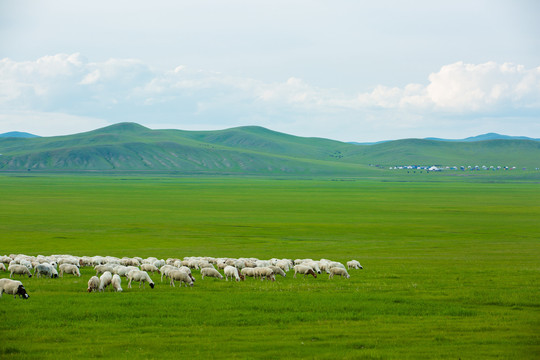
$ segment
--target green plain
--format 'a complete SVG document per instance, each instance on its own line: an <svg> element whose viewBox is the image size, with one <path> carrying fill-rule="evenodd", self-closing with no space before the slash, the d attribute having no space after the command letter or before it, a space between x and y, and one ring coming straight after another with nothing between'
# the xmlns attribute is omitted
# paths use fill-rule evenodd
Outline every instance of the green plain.
<svg viewBox="0 0 540 360"><path fill-rule="evenodd" d="M291 273L273 283L250 279L237 283L201 278L196 270L194 288L172 288L155 274L156 289L129 289L123 279L124 293L85 293L87 282L94 270L83 267L82 278L22 279L31 298L25 301L4 294L0 301L0 358L190 358L269 359L286 358L367 359L540 359L540 185L536 176L519 180L501 177L387 176L375 179L212 178L122 175L110 176L29 175L21 173L0 176L0 255L13 253L156 257L161 258L190 256L330 259L344 262L357 258L365 269L350 271L351 279L293 278Z"/></svg>

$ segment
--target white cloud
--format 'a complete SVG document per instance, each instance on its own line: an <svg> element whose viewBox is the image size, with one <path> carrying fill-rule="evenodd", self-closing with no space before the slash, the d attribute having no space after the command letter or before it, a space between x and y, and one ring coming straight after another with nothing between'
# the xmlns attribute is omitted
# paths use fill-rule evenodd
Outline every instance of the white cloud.
<svg viewBox="0 0 540 360"><path fill-rule="evenodd" d="M429 76L430 83L427 87L427 95L437 108L463 112L468 111L497 111L502 106L521 107L540 106L540 68L527 70L522 66L508 63L498 64L491 62L476 65L458 62L450 65L443 66L440 71Z"/></svg>
<svg viewBox="0 0 540 360"><path fill-rule="evenodd" d="M221 128L244 125L259 125L300 135L333 137L338 139L361 140L355 133L372 134L378 139L391 137L390 131L410 131L410 137L428 130L433 132L427 136L442 136L434 132L438 128L450 131L459 122L467 121L470 126L482 125L489 131L500 131L502 117L526 128L540 111L540 67L528 69L521 65L490 62L479 64L456 63L443 66L439 71L429 75L424 83L412 83L402 87L379 85L369 92L353 94L334 89L316 87L294 76L279 82L265 82L260 80L195 69L180 65L169 71L156 69L136 59L112 59L102 62L90 62L77 53L46 56L33 61L17 62L8 58L0 60L0 128L7 130L32 130L32 123L38 134L44 121L55 121L54 129L63 134L80 129L88 130L95 121L96 126L122 121L136 121L150 127L156 123L161 127L193 129L199 128ZM65 131L58 130L65 120Z"/></svg>
<svg viewBox="0 0 540 360"><path fill-rule="evenodd" d="M531 108L540 109L540 67L526 70L524 66L507 63L499 64L492 62L480 64L466 64L462 62L443 66L440 71L429 75L429 81L428 85L410 84L403 88L395 87L378 86L371 92L358 94L358 103L364 107L374 107L392 109L402 109L413 112L421 113L429 111L433 113L446 112L461 114L495 113L500 111L519 110L525 108Z"/></svg>

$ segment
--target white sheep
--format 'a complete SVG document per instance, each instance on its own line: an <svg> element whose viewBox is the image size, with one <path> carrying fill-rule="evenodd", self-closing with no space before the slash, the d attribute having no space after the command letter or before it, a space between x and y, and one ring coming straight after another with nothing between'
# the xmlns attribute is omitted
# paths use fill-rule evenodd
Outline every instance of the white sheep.
<svg viewBox="0 0 540 360"><path fill-rule="evenodd" d="M75 257L71 256L65 256L58 260L58 265L66 264L79 265L80 263L79 259Z"/></svg>
<svg viewBox="0 0 540 360"><path fill-rule="evenodd" d="M265 279L273 281L275 281L274 271L269 267L258 267L254 269L254 271L255 277L261 279L261 281Z"/></svg>
<svg viewBox="0 0 540 360"><path fill-rule="evenodd" d="M5 291L6 294L14 295L14 299L18 295L24 299L28 299L29 295L27 294L22 282L5 278L1 279L0 280L0 299Z"/></svg>
<svg viewBox="0 0 540 360"><path fill-rule="evenodd" d="M280 260L278 261L277 261L275 266L279 267L280 268L285 272L287 272L289 271L291 266L289 262L286 260Z"/></svg>
<svg viewBox="0 0 540 360"><path fill-rule="evenodd" d="M113 289L117 292L122 292L123 290L121 286L121 279L119 275L118 274L114 274L111 282Z"/></svg>
<svg viewBox="0 0 540 360"><path fill-rule="evenodd" d="M281 275L282 277L286 277L286 272L285 274L284 270L277 266L273 266L273 265L269 267L273 272L276 275Z"/></svg>
<svg viewBox="0 0 540 360"><path fill-rule="evenodd" d="M32 275L30 271L26 266L17 264L10 264L8 268L8 271L10 271L10 278L12 278L12 274L16 274L24 276L24 275L28 275L29 278L33 276Z"/></svg>
<svg viewBox="0 0 540 360"><path fill-rule="evenodd" d="M35 268L34 275L34 276L39 277L42 275L52 278L54 277L58 277L58 272L57 274L56 270L51 264L47 263L43 263L41 264L37 264Z"/></svg>
<svg viewBox="0 0 540 360"><path fill-rule="evenodd" d="M4 263L1 263L0 261L0 271L6 271L6 267L5 267Z"/></svg>
<svg viewBox="0 0 540 360"><path fill-rule="evenodd" d="M356 260L352 260L347 262L347 268L350 269L363 269L363 268L360 263Z"/></svg>
<svg viewBox="0 0 540 360"><path fill-rule="evenodd" d="M330 272L329 279L333 278L336 275L338 275L347 279L351 278L350 277L350 276L347 271L347 270L340 267L332 267L330 270Z"/></svg>
<svg viewBox="0 0 540 360"><path fill-rule="evenodd" d="M214 265L210 263L205 261L201 261L199 264L199 268L201 269L206 268L210 268L215 269Z"/></svg>
<svg viewBox="0 0 540 360"><path fill-rule="evenodd" d="M140 270L139 267L133 266L124 266L120 265L116 267L115 266L114 272L120 276L122 277L122 276L127 278L128 273L134 270Z"/></svg>
<svg viewBox="0 0 540 360"><path fill-rule="evenodd" d="M166 265L166 264L165 260L161 259L162 260L157 260L152 263L156 268L159 268L165 265Z"/></svg>
<svg viewBox="0 0 540 360"><path fill-rule="evenodd" d="M182 266L178 269L185 272L189 275L189 276L194 283L196 281L194 277L192 275L191 269L188 269L190 268L186 266Z"/></svg>
<svg viewBox="0 0 540 360"><path fill-rule="evenodd" d="M319 263L315 261L309 261L304 263L301 265L306 265L311 267L317 274L321 274L321 270L319 266Z"/></svg>
<svg viewBox="0 0 540 360"><path fill-rule="evenodd" d="M330 262L327 267L327 272L329 272L331 268L336 267L343 268L341 269L346 269L346 268L342 263L338 262Z"/></svg>
<svg viewBox="0 0 540 360"><path fill-rule="evenodd" d="M174 279L175 280L180 282L180 288L183 282L184 283L192 287L193 286L193 282L190 277L186 272L179 270L174 270L169 272L170 282L171 286L175 287L174 283Z"/></svg>
<svg viewBox="0 0 540 360"><path fill-rule="evenodd" d="M244 267L246 268L241 269L241 275L243 275L245 277L255 277L255 269L257 268L248 267Z"/></svg>
<svg viewBox="0 0 540 360"><path fill-rule="evenodd" d="M268 267L272 265L271 261L267 260L257 260L256 262L255 260L256 267Z"/></svg>
<svg viewBox="0 0 540 360"><path fill-rule="evenodd" d="M60 275L62 278L64 273L69 274L80 277L81 276L80 273L78 266L72 264L66 263L60 265L59 268Z"/></svg>
<svg viewBox="0 0 540 360"><path fill-rule="evenodd" d="M214 268L203 268L201 271L201 276L203 280L205 276L210 277L218 278L219 279L223 279L223 276Z"/></svg>
<svg viewBox="0 0 540 360"><path fill-rule="evenodd" d="M134 258L123 258L120 260L120 264L124 266L135 266L137 267L141 265L138 259Z"/></svg>
<svg viewBox="0 0 540 360"><path fill-rule="evenodd" d="M25 266L30 270L34 269L33 268L32 263L27 259L29 258L19 259L19 264Z"/></svg>
<svg viewBox="0 0 540 360"><path fill-rule="evenodd" d="M134 281L139 282L139 289L142 283L143 287L144 288L145 288L145 284L147 281L152 289L154 288L154 283L146 271L138 270L133 270L129 272L127 277L129 281L128 284L128 288L131 288L131 284L133 280Z"/></svg>
<svg viewBox="0 0 540 360"><path fill-rule="evenodd" d="M172 271L178 270L178 268L174 266L170 265L164 265L159 269L161 274L161 282L163 282L163 279L164 277L169 278L169 273Z"/></svg>
<svg viewBox="0 0 540 360"><path fill-rule="evenodd" d="M232 281L233 277L237 282L245 279L244 278L244 277L239 275L238 270L233 266L229 266L229 265L224 268L225 277L227 282L229 277L230 277Z"/></svg>
<svg viewBox="0 0 540 360"><path fill-rule="evenodd" d="M98 265L94 266L94 270L96 270L96 276L104 273L108 271L108 272L112 273L114 272L114 268L112 265L106 264L104 265Z"/></svg>
<svg viewBox="0 0 540 360"><path fill-rule="evenodd" d="M154 273L155 272L161 273L160 272L159 268L155 265L154 264L159 262L157 261L153 264L142 264L140 268L143 271L150 272ZM161 265L164 266L166 265Z"/></svg>
<svg viewBox="0 0 540 360"><path fill-rule="evenodd" d="M93 276L89 279L88 283L88 287L87 291L90 292L94 292L98 290L100 285L100 280L97 276Z"/></svg>
<svg viewBox="0 0 540 360"><path fill-rule="evenodd" d="M311 275L315 278L317 278L317 274L315 272L310 266L304 265L296 265L295 264L294 269L295 272L293 277L296 278L296 275L297 273L304 274L304 279L307 275Z"/></svg>
<svg viewBox="0 0 540 360"><path fill-rule="evenodd" d="M111 284L112 280L112 276L111 272L107 271L106 271L101 275L100 280L99 291L102 292L103 292L105 288Z"/></svg>

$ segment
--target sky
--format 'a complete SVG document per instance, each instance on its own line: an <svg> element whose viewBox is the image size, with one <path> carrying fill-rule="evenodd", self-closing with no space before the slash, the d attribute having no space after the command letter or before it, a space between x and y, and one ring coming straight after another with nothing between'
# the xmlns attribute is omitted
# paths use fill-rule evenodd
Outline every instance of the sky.
<svg viewBox="0 0 540 360"><path fill-rule="evenodd" d="M540 21L540 2L533 0L371 1L349 0L278 0L270 1L236 0L172 0L144 1L0 0L0 132L23 131L42 136L66 135L92 130L120 122L135 122L154 129L213 130L250 125L256 125L293 135L362 142L409 138L437 137L458 139L490 132L540 138Z"/></svg>

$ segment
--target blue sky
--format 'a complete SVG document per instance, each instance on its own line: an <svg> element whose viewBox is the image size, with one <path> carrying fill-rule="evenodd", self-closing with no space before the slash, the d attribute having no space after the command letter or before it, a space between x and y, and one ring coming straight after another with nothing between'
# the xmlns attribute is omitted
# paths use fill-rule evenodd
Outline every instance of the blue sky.
<svg viewBox="0 0 540 360"><path fill-rule="evenodd" d="M6 0L0 3L0 132L24 131L46 136L69 134L93 129L123 121L134 121L151 128L173 128L191 130L219 129L247 125L257 125L301 136L315 136L347 141L372 141L413 137L436 137L461 138L489 132L540 137L540 26L535 18L540 12L538 1L383 1L372 2L339 0L327 1L222 1L214 0L186 1L94 1L90 2Z"/></svg>

